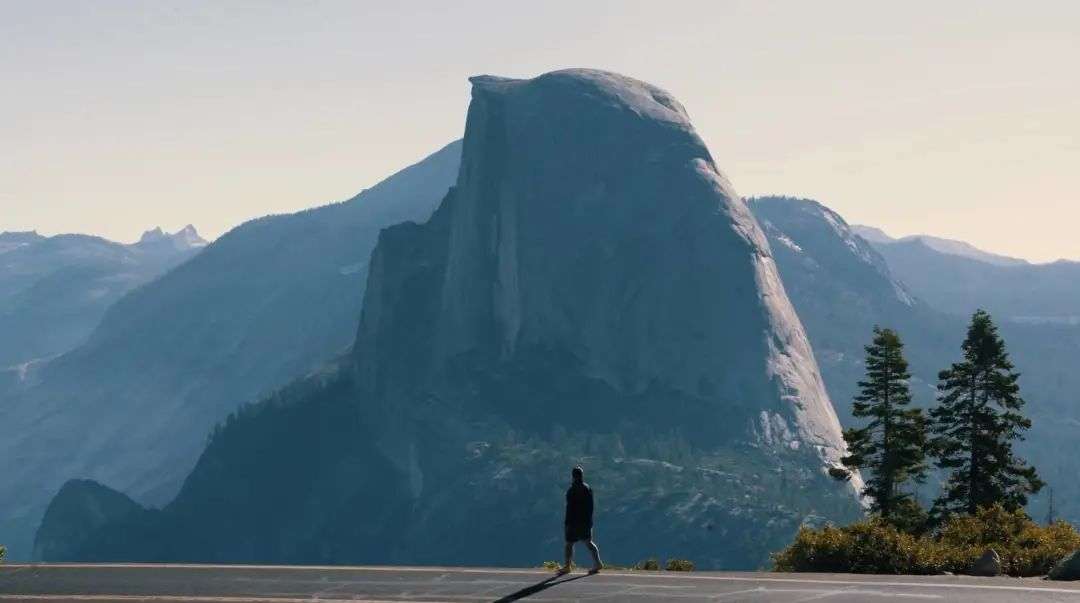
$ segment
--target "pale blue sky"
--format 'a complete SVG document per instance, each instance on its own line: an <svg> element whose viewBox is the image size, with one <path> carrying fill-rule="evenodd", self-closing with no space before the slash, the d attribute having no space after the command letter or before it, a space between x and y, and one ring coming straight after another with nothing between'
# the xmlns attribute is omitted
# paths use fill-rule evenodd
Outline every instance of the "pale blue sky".
<svg viewBox="0 0 1080 603"><path fill-rule="evenodd" d="M1080 2L401 2L0 2L0 230L36 229L44 233L79 231L130 241L155 224L174 230L190 222L211 238L251 217L297 210L345 198L462 134L470 74L487 73L524 77L571 65L609 69L655 83L681 99L720 165L743 195L778 193L817 198L855 222L877 225L896 235L922 232L964 239L990 250L1043 261L1080 254Z"/></svg>

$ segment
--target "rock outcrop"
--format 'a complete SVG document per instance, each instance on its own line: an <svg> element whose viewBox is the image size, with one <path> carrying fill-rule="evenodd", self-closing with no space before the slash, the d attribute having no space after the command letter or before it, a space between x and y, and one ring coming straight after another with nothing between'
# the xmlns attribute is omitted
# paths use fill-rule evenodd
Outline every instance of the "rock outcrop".
<svg viewBox="0 0 1080 603"><path fill-rule="evenodd" d="M525 80L475 76L458 184L431 223L390 229L376 249L356 349L358 364L370 391L383 392L432 379L464 353L502 364L531 349L559 350L576 359L583 374L597 378L623 394L636 395L657 384L702 399L709 408L699 419L719 429L730 423L733 412L755 421L763 437L782 433L785 445L812 447L827 464L838 461L843 446L839 424L820 377L809 342L785 292L764 235L695 132L683 107L663 90L623 76L591 70L567 70ZM403 303L418 289L423 291L424 307Z"/></svg>

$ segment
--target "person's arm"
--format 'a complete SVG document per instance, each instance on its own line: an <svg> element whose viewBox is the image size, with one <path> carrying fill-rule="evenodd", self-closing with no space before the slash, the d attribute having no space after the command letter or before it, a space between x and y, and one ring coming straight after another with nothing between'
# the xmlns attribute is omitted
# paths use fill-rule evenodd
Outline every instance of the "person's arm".
<svg viewBox="0 0 1080 603"><path fill-rule="evenodd" d="M587 525L591 528L593 524L593 517L594 503L592 490L590 488L586 490L585 503L585 514Z"/></svg>
<svg viewBox="0 0 1080 603"><path fill-rule="evenodd" d="M564 525L569 525L571 517L572 509L571 510L572 503L571 494L571 490L567 490L565 497L566 501L564 517Z"/></svg>

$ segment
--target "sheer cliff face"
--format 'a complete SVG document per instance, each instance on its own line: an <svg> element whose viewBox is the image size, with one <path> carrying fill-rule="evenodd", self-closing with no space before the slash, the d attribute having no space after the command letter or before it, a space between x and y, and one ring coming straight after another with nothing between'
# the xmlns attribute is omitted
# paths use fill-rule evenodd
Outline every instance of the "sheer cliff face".
<svg viewBox="0 0 1080 603"><path fill-rule="evenodd" d="M370 391L406 389L441 378L448 364L466 355L494 363L512 363L529 349L557 350L575 358L584 374L630 396L657 385L709 402L700 420L720 426L745 417L759 436L791 446L813 445L825 461L837 461L842 447L840 429L803 329L783 289L766 240L749 211L716 166L681 105L666 92L642 82L604 72L570 69L527 80L475 76L458 182L429 223L408 224L385 231L374 254L357 345L358 366Z"/></svg>

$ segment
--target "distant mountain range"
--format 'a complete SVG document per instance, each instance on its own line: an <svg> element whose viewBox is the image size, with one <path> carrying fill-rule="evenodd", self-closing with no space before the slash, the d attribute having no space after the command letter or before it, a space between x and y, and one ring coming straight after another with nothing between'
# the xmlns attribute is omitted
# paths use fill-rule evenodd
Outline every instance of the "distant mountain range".
<svg viewBox="0 0 1080 603"><path fill-rule="evenodd" d="M891 237L881 229L874 227L862 225L852 225L851 230L867 241L875 245L889 245L899 243L917 243L943 254L963 257L998 266L1014 266L1031 265L1027 260L996 254L982 250L966 242L927 235L913 235L900 238Z"/></svg>
<svg viewBox="0 0 1080 603"><path fill-rule="evenodd" d="M894 275L908 286L914 294L944 312L968 315L981 307L1001 319L1038 324L1080 325L1080 262L1061 260L1052 263L1038 264L985 252L965 243L921 235L896 239L888 238L880 230L856 226L857 232L872 243L885 259Z"/></svg>
<svg viewBox="0 0 1080 603"><path fill-rule="evenodd" d="M146 232L138 243L126 245L87 235L61 235L46 237L33 232L0 232L0 370L4 369L8 380L25 370L25 364L49 358L70 350L85 340L101 319L107 308L131 290L157 277L198 253L207 243L189 226L174 234L167 234L158 229Z"/></svg>
<svg viewBox="0 0 1080 603"><path fill-rule="evenodd" d="M135 289L112 305L85 342L50 362L30 367L15 390L1 395L0 452L0 528L11 556L29 557L35 528L50 498L69 476L92 478L120 489L143 504L160 505L170 501L200 454L211 428L242 404L256 400L311 372L346 351L355 337L370 255L381 229L404 220L426 220L456 175L462 145L455 141L415 166L409 167L345 202L296 213L253 220L230 231L187 262L147 286ZM147 237L156 248L164 242L154 233Z"/></svg>

